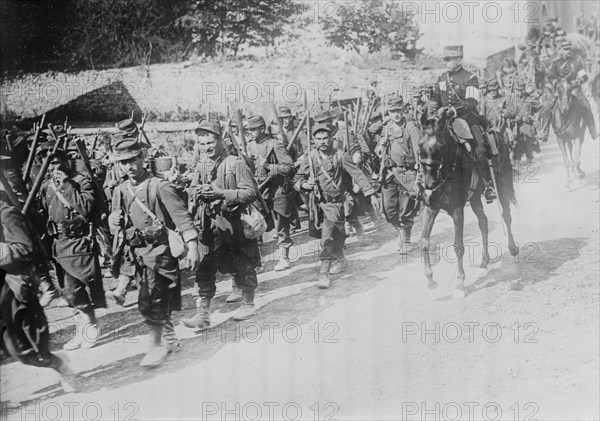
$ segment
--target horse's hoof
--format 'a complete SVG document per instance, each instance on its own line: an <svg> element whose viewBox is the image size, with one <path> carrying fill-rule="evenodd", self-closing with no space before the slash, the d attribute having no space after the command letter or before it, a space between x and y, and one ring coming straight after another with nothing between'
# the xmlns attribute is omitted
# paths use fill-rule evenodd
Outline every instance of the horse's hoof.
<svg viewBox="0 0 600 421"><path fill-rule="evenodd" d="M519 254L519 248L516 246L509 246L509 250L512 257L517 257Z"/></svg>
<svg viewBox="0 0 600 421"><path fill-rule="evenodd" d="M453 297L456 299L464 299L466 295L464 289L462 289L456 288L453 293Z"/></svg>
<svg viewBox="0 0 600 421"><path fill-rule="evenodd" d="M477 279L482 279L486 277L488 273L488 269L486 268L481 268L481 267L477 269L476 278Z"/></svg>
<svg viewBox="0 0 600 421"><path fill-rule="evenodd" d="M578 178L581 179L585 178L586 177L586 173L584 171L580 170L579 171L577 175Z"/></svg>
<svg viewBox="0 0 600 421"><path fill-rule="evenodd" d="M437 288L438 286L437 282L433 281L429 281L428 284L428 288L429 290L433 290Z"/></svg>

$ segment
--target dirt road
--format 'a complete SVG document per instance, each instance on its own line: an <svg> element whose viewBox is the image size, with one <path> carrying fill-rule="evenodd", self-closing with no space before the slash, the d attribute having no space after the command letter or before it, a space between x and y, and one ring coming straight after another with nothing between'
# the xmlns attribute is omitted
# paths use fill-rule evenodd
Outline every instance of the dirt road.
<svg viewBox="0 0 600 421"><path fill-rule="evenodd" d="M368 232L370 247L360 248L352 238L347 245L350 267L326 292L315 288L318 244L299 232L291 257L298 259L291 270L279 274L269 270L259 276L256 317L237 325L230 320L236 305L224 304L229 282L219 282L212 330L202 333L176 327L185 347L157 369L147 370L138 367L147 333L130 295L126 309L109 309L102 317L103 341L91 350L70 352L71 363L83 376L81 393L63 394L52 372L10 362L2 364L2 417L8 419L229 419L356 419L457 420L596 419L600 416L599 311L599 177L598 146L589 141L584 146L582 167L588 174L569 194L562 189L564 173L558 148L552 139L536 158L536 165L522 168L516 184L519 205L513 212L513 229L521 251L518 259L510 257L495 203L485 208L490 221L491 258L496 258L484 280L475 278L480 257L479 234L475 217L468 209L465 223L467 295L463 300L452 299L452 282L455 272L452 223L446 215L439 216L431 239L439 246L434 256L434 275L441 287L433 294L428 293L419 250L402 260L394 250L393 232L385 222ZM74 331L65 325L69 314L63 307L47 311L52 324L54 349L59 349ZM175 315L176 321L193 313L193 284L188 282L184 300L185 311ZM273 254L267 255L267 270L275 264Z"/></svg>

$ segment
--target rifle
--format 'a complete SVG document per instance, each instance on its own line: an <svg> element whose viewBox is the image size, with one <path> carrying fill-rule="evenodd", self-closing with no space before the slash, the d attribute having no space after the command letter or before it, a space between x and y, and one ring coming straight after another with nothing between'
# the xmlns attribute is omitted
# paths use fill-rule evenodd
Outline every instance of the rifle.
<svg viewBox="0 0 600 421"><path fill-rule="evenodd" d="M298 126L293 134L292 138L286 149L287 149L288 153L291 150L295 143L298 136L304 125L307 118L308 113L306 111L303 116L298 125Z"/></svg>
<svg viewBox="0 0 600 421"><path fill-rule="evenodd" d="M45 121L46 114L43 114L40 124L36 126L35 134L28 157L22 178L25 183L29 178L29 177L33 163L34 158L36 149L37 149L39 138L40 133Z"/></svg>
<svg viewBox="0 0 600 421"><path fill-rule="evenodd" d="M95 151L95 150L97 146L98 141L100 133L100 131L99 129L96 135L92 144L91 151Z"/></svg>
<svg viewBox="0 0 600 421"><path fill-rule="evenodd" d="M313 206L315 199L320 201L321 197L320 191L317 185L317 180L311 153L311 135L312 137L310 117L309 113L310 111L307 106L306 112L307 143L308 143L307 155L309 171L309 180L313 180L314 186L313 190L310 194L309 203L309 232L310 230L310 225L311 221L314 221L314 226L316 230L320 229L319 222L319 218L318 214L313 216ZM305 90L304 95L304 99L306 105L307 102L307 95ZM316 209L318 213L318 208L316 208Z"/></svg>
<svg viewBox="0 0 600 421"><path fill-rule="evenodd" d="M280 133L282 137L284 144L287 144L288 140L284 130L282 122L280 117L279 117L275 103L271 102L272 111L273 111L279 130Z"/></svg>
<svg viewBox="0 0 600 421"><path fill-rule="evenodd" d="M77 139L75 142L78 152L84 162L84 166L90 177L96 190L97 196L104 198L103 186L100 183L92 169L87 152L83 139ZM104 199L103 199L99 205L100 207L100 213L108 215L109 212L106 203Z"/></svg>
<svg viewBox="0 0 600 421"><path fill-rule="evenodd" d="M211 105L209 100L207 103L207 121L210 122L211 120L210 116L211 110Z"/></svg>
<svg viewBox="0 0 600 421"><path fill-rule="evenodd" d="M66 139L66 137L62 137L62 139L57 139L57 140L51 152L45 158L42 164L42 166L33 184L25 203L23 207L23 213L28 214L39 191L42 185L52 157L56 152L61 144L63 139ZM54 131L50 128L52 135L56 138Z"/></svg>
<svg viewBox="0 0 600 421"><path fill-rule="evenodd" d="M145 123L147 114L145 110L142 115L141 123L139 127L139 130L142 135L143 135L144 139L149 146L152 147L152 143L151 142L147 136L144 130Z"/></svg>
<svg viewBox="0 0 600 421"><path fill-rule="evenodd" d="M236 109L236 122L237 122L240 139L242 145L243 153L247 155L247 147L244 130L242 123L242 114L240 109Z"/></svg>
<svg viewBox="0 0 600 421"><path fill-rule="evenodd" d="M353 127L353 131L356 135L358 128L359 123L359 119L362 103L362 99L360 96L357 101L357 105L356 105L354 122Z"/></svg>
<svg viewBox="0 0 600 421"><path fill-rule="evenodd" d="M63 130L66 132L67 131L68 123L68 116L66 116L65 119L63 126Z"/></svg>
<svg viewBox="0 0 600 421"><path fill-rule="evenodd" d="M376 105L376 98L374 97L371 105L368 109L363 126L363 131L365 131L367 129L369 121L370 121L371 117Z"/></svg>
<svg viewBox="0 0 600 421"><path fill-rule="evenodd" d="M350 154L350 138L348 122L348 113L344 111L344 117L345 133L344 140L346 152L348 154Z"/></svg>

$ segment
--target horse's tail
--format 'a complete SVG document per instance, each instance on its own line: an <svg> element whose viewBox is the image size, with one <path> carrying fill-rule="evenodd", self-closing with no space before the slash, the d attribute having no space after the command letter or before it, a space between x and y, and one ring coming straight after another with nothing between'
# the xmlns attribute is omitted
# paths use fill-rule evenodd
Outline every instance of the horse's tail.
<svg viewBox="0 0 600 421"><path fill-rule="evenodd" d="M517 205L517 200L514 185L514 181L512 164L510 158L510 153L509 146L505 141L500 141L499 154L500 172L498 182L499 195L507 200L514 205Z"/></svg>

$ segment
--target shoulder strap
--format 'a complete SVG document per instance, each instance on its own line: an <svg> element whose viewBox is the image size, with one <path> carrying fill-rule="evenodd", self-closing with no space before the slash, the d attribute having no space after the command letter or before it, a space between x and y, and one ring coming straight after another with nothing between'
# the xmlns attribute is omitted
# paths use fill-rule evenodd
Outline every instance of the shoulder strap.
<svg viewBox="0 0 600 421"><path fill-rule="evenodd" d="M162 223L154 213L137 197L136 192L132 189L130 185L128 183L127 188L134 199L134 201L142 210L145 213L149 216L156 222Z"/></svg>
<svg viewBox="0 0 600 421"><path fill-rule="evenodd" d="M49 185L54 192L56 197L68 208L76 212L87 221L87 219L83 212L77 207L69 202L62 194L57 188L55 184L52 182L50 182Z"/></svg>
<svg viewBox="0 0 600 421"><path fill-rule="evenodd" d="M334 181L330 174L324 169L323 162L319 153L317 152L316 157L317 155L317 159L319 162L319 168L321 172L325 177L335 188L339 190L340 189L340 185ZM337 157L337 152L335 156L333 157ZM333 161L337 163L337 160ZM335 171L335 167L334 165L334 169Z"/></svg>

